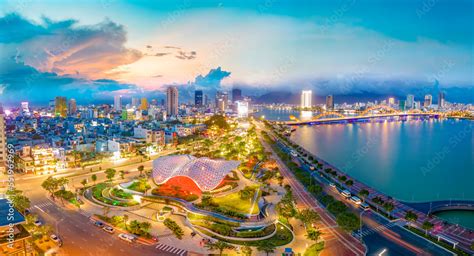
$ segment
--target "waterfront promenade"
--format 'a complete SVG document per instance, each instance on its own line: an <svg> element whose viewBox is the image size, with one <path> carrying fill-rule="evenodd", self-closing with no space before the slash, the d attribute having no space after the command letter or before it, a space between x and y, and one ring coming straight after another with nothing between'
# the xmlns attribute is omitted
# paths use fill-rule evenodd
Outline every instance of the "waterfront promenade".
<svg viewBox="0 0 474 256"><path fill-rule="evenodd" d="M303 148L301 148L298 156L306 160L304 162L311 163L309 157L311 156L325 166L321 169L330 168L336 172L335 177L346 176L348 180L352 180L353 184L349 186L337 179L333 179L332 182L336 183L341 187L348 190L354 195L358 195L362 189L369 191L369 195L366 199L366 202L388 215L396 219L405 218L405 214L410 211L414 213L418 216L417 220L410 224L423 232L424 232L422 228L424 222L428 221L435 225L429 232L434 238L441 236L448 244L452 244L452 242L457 242L456 248L457 246L470 253L474 253L470 247L474 242L474 233L473 231L455 224L449 223L424 211L418 207L397 200L388 195L376 190L353 178L341 171L336 167L327 162ZM394 208L392 211L388 212L371 200L376 198L380 198L386 202L393 202ZM464 200L463 208L470 204L474 206L474 201L468 201ZM451 205L451 209L454 209L455 205ZM285 147L291 148L285 143ZM281 139L280 142L284 143Z"/></svg>

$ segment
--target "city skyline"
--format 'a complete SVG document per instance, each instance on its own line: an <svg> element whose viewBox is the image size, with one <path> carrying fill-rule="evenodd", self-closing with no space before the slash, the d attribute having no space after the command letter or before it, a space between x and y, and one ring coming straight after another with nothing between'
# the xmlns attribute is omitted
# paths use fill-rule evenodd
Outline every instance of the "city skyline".
<svg viewBox="0 0 474 256"><path fill-rule="evenodd" d="M239 4L228 1L182 2L168 1L159 6L138 2L116 1L96 3L91 2L77 3L71 10L69 2L63 4L32 1L30 9L16 2L8 2L0 15L1 38L0 101L9 103L24 97L36 104L45 104L45 98L55 98L49 91L56 91L69 98L79 89L82 98L77 101L101 102L114 95L153 95L157 98L164 98L166 87L172 84L179 87L181 97L192 98L194 90L199 89L213 93L218 90L230 90L234 87L240 87L244 93L259 96L271 91L289 91L297 94L301 89L311 89L318 95L348 95L361 93L402 96L414 91L426 91L438 82L449 98L459 102L472 102L473 79L472 40L472 2L466 1L437 1L435 5L426 7L424 2L404 2L391 5L382 2L374 4L370 1L344 1L337 3L314 1L293 5L286 1L266 3L254 2ZM455 13L457 20L444 24L441 19ZM396 23L381 18L377 13L387 13ZM11 28L21 33L10 34ZM212 29L207 29L206 24L213 24ZM38 88L47 88L39 94ZM194 38L192 44L187 37Z"/></svg>

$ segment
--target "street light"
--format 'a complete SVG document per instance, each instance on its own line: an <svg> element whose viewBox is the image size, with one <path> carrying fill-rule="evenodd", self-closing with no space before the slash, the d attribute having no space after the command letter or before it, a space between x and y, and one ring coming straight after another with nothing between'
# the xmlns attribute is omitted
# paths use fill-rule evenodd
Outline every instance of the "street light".
<svg viewBox="0 0 474 256"><path fill-rule="evenodd" d="M362 211L361 212L359 216L360 222L359 234L359 238L362 242L362 216L365 212L364 210Z"/></svg>

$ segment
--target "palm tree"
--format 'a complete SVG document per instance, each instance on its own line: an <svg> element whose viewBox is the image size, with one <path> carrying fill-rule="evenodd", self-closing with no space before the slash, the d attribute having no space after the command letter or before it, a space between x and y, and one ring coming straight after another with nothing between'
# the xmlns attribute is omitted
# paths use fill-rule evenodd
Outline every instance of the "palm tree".
<svg viewBox="0 0 474 256"><path fill-rule="evenodd" d="M120 169L119 173L122 180L124 179L125 171L121 170Z"/></svg>
<svg viewBox="0 0 474 256"><path fill-rule="evenodd" d="M97 179L97 175L95 174L94 173L91 177L91 178L94 183L95 186L95 184Z"/></svg>
<svg viewBox="0 0 474 256"><path fill-rule="evenodd" d="M256 248L258 249L256 250L260 251L265 252L267 256L270 254L268 253L273 253L275 249L275 245L271 243L264 243L266 244L262 244Z"/></svg>
<svg viewBox="0 0 474 256"><path fill-rule="evenodd" d="M425 231L426 232L425 235L428 235L428 231L430 231L434 226L434 224L428 221L424 221L422 225L422 227Z"/></svg>
<svg viewBox="0 0 474 256"><path fill-rule="evenodd" d="M54 193L58 188L59 187L58 180L51 176L42 182L41 186L51 194L51 196L53 199L54 201Z"/></svg>
<svg viewBox="0 0 474 256"><path fill-rule="evenodd" d="M144 166L142 165L141 165L137 167L138 172L139 170L139 174L141 177L144 170Z"/></svg>
<svg viewBox="0 0 474 256"><path fill-rule="evenodd" d="M84 189L87 183L87 179L83 179L81 182L81 183L83 186Z"/></svg>
<svg viewBox="0 0 474 256"><path fill-rule="evenodd" d="M310 228L312 229L308 229L307 232L306 237L311 240L316 241L318 240L321 234L322 233L318 230L314 228Z"/></svg>

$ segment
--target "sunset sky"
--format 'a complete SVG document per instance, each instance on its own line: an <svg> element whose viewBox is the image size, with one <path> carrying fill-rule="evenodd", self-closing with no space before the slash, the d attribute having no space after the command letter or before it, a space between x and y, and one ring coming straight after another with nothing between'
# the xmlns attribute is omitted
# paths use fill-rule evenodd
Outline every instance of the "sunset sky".
<svg viewBox="0 0 474 256"><path fill-rule="evenodd" d="M206 90L228 89L237 86L256 94L274 90L292 90L311 89L320 94L344 94L362 91L386 93L404 92L432 85L437 79L441 87L448 90L455 87L472 91L474 84L473 1L368 1L356 0L334 1L300 1L278 0L236 1L128 1L110 0L88 1L36 1L0 0L0 101L9 102L28 100L35 102L47 101L59 93L69 97L75 94L78 99L104 99L116 94L162 95L163 88L171 84L179 85L184 89L202 88Z"/></svg>

